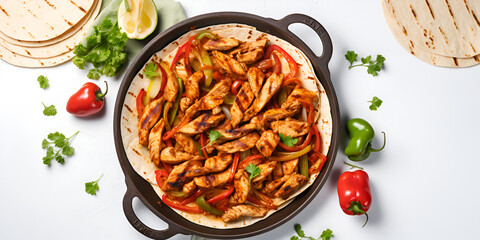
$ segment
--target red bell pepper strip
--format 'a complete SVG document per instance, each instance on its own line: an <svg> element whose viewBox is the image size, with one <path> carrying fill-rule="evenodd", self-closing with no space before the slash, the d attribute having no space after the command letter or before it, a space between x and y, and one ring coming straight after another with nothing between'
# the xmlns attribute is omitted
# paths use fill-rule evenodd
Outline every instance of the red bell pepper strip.
<svg viewBox="0 0 480 240"><path fill-rule="evenodd" d="M104 105L104 98L108 91L108 85L105 80L106 88L106 92L102 93L100 88L94 83L90 82L85 83L79 90L70 97L67 103L66 107L66 111L78 117L84 117L92 115L97 113L101 111Z"/></svg>
<svg viewBox="0 0 480 240"><path fill-rule="evenodd" d="M231 90L232 94L237 95L242 85L245 81L241 80L235 80L232 85L231 88Z"/></svg>
<svg viewBox="0 0 480 240"><path fill-rule="evenodd" d="M272 53L273 58L275 63L273 72L277 74L280 74L281 72L281 63L279 57L276 55L278 54Z"/></svg>
<svg viewBox="0 0 480 240"><path fill-rule="evenodd" d="M302 86L302 83L300 79L296 78L291 78L284 80L281 85L281 87L284 87L290 84L294 83L298 86Z"/></svg>
<svg viewBox="0 0 480 240"><path fill-rule="evenodd" d="M164 91L167 81L167 75L165 69L159 63L155 62L156 63L158 68L160 68L162 80L162 84L159 92L155 98L156 99L161 98L159 97L163 96Z"/></svg>
<svg viewBox="0 0 480 240"><path fill-rule="evenodd" d="M219 81L225 79L225 77L221 72L217 71L216 70L213 74L213 79L217 81Z"/></svg>
<svg viewBox="0 0 480 240"><path fill-rule="evenodd" d="M197 191L195 192L189 197L185 199L181 202L180 203L181 205L185 205L189 203L194 202L197 198L203 194L203 190L201 189L197 189Z"/></svg>
<svg viewBox="0 0 480 240"><path fill-rule="evenodd" d="M312 128L314 132L315 138L315 145L313 149L313 154L311 155L309 160L313 163L315 163L317 156L320 156L324 154L321 154L321 138L320 134L316 125L312 125Z"/></svg>
<svg viewBox="0 0 480 240"><path fill-rule="evenodd" d="M278 207L272 204L265 203L261 201L255 196L250 193L247 196L247 200L252 203L256 205L263 206L269 209L273 209L274 211Z"/></svg>
<svg viewBox="0 0 480 240"><path fill-rule="evenodd" d="M264 156L261 154L257 154L255 155L251 155L247 157L241 162L240 163L238 167L240 169L244 169L251 163L252 163L257 160L261 160L260 161L264 159ZM257 165L256 163L255 165Z"/></svg>
<svg viewBox="0 0 480 240"><path fill-rule="evenodd" d="M205 136L204 137L205 133L202 132L200 136L200 143L202 151L204 155L204 157L208 158L208 154L205 148L206 144L205 146L205 138L204 140Z"/></svg>
<svg viewBox="0 0 480 240"><path fill-rule="evenodd" d="M357 170L352 172L348 171L343 173L340 177L337 184L337 191L338 193L340 206L345 213L349 215L357 215L366 214L366 220L363 226L368 222L368 216L367 212L371 205L372 200L369 183L369 179L368 175L365 171L361 170Z"/></svg>
<svg viewBox="0 0 480 240"><path fill-rule="evenodd" d="M289 74L285 77L287 79L295 77L297 73L298 69L298 65L296 62L284 49L277 45L270 45L267 49L265 53L265 59L270 57L270 56L274 50L280 52L287 61L289 65L290 69L290 70Z"/></svg>
<svg viewBox="0 0 480 240"><path fill-rule="evenodd" d="M186 44L185 44L178 48L178 49L175 56L174 57L170 67L170 70L173 71L173 70L180 59L182 54L186 53L185 52ZM188 44L188 41L187 42Z"/></svg>
<svg viewBox="0 0 480 240"><path fill-rule="evenodd" d="M324 155L320 153L319 154L321 159L322 160L318 161L309 168L309 174L314 174L320 172L320 171L323 167L323 166L327 160L327 157Z"/></svg>
<svg viewBox="0 0 480 240"><path fill-rule="evenodd" d="M184 58L185 66L188 76L190 76L192 74L190 64L190 60L189 58L192 47L191 46L192 42L194 38L192 38L185 44L187 44L185 48Z"/></svg>
<svg viewBox="0 0 480 240"><path fill-rule="evenodd" d="M136 100L136 106L139 119L142 116L144 108L145 107L143 103L143 99L146 95L146 93L144 89L142 88L137 95Z"/></svg>
<svg viewBox="0 0 480 240"><path fill-rule="evenodd" d="M223 211L227 211L229 207L228 206L229 199L227 198L223 198L225 199L219 200L219 201L214 203L213 205L218 209Z"/></svg>
<svg viewBox="0 0 480 240"><path fill-rule="evenodd" d="M279 142L278 146L279 146L284 150L290 152L301 151L299 150L303 149L310 144L312 138L312 134L313 136L315 134L313 128L311 128L307 136L303 142L302 144L295 146L291 147L282 143L283 142Z"/></svg>
<svg viewBox="0 0 480 240"><path fill-rule="evenodd" d="M229 178L228 181L228 182L232 181L236 172L239 161L240 153L238 152L237 151L234 155L234 159L232 165Z"/></svg>
<svg viewBox="0 0 480 240"><path fill-rule="evenodd" d="M258 191L254 190L252 190L252 191L258 199L267 203L268 204L273 204L273 200L269 197L263 194Z"/></svg>
<svg viewBox="0 0 480 240"><path fill-rule="evenodd" d="M166 204L168 206L182 211L196 213L201 213L205 212L201 209L202 208L196 207L185 206L174 202L169 199L168 198L166 194L163 194L162 197L162 202Z"/></svg>
<svg viewBox="0 0 480 240"><path fill-rule="evenodd" d="M301 102L303 106L307 109L308 114L307 115L307 122L310 123L314 123L314 119L313 112L314 108L312 103L306 100L302 99L298 98L300 99L295 99Z"/></svg>
<svg viewBox="0 0 480 240"><path fill-rule="evenodd" d="M223 192L220 194L208 200L206 202L211 204L226 198L232 194L234 189L234 185L232 184L230 184L228 189Z"/></svg>
<svg viewBox="0 0 480 240"><path fill-rule="evenodd" d="M256 63L257 68L263 71L264 71L272 67L273 67L274 62L270 59L265 59L261 61L257 64Z"/></svg>
<svg viewBox="0 0 480 240"><path fill-rule="evenodd" d="M163 187L166 179L168 178L169 174L168 175L167 171L161 169L159 170L155 170L156 181L158 186L161 188Z"/></svg>
<svg viewBox="0 0 480 240"><path fill-rule="evenodd" d="M172 138L177 131L189 122L189 118L185 117L180 123L171 130L165 133L165 134L162 138L163 141L167 141L168 139Z"/></svg>

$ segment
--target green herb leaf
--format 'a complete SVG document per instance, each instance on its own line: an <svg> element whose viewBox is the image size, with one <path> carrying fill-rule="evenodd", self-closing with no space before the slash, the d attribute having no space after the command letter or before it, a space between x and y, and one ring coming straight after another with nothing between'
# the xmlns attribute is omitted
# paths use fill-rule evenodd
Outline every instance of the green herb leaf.
<svg viewBox="0 0 480 240"><path fill-rule="evenodd" d="M350 63L349 69L360 66L367 67L367 73L373 75L373 76L377 76L379 71L381 71L383 64L384 66L385 58L381 55L377 55L375 61L372 60L373 57L370 55L366 57L362 57L361 60L362 64L353 65L353 63L357 61L356 59L358 55L353 51L348 51L346 55L345 56L346 58Z"/></svg>
<svg viewBox="0 0 480 240"><path fill-rule="evenodd" d="M152 79L156 76L160 76L158 72L157 71L157 65L153 62L149 62L145 67L144 72L145 76L150 79Z"/></svg>
<svg viewBox="0 0 480 240"><path fill-rule="evenodd" d="M300 224L296 224L295 223L294 228L298 236L303 237L305 237L304 231L302 229Z"/></svg>
<svg viewBox="0 0 480 240"><path fill-rule="evenodd" d="M208 144L208 145L212 143L218 139L218 138L223 137L224 137L220 132L215 130L211 130L209 133L209 137L210 141Z"/></svg>
<svg viewBox="0 0 480 240"><path fill-rule="evenodd" d="M245 169L245 171L249 173L250 174L249 181L250 183L252 179L259 175L260 175L261 171L261 169L254 164L249 164Z"/></svg>
<svg viewBox="0 0 480 240"><path fill-rule="evenodd" d="M55 116L57 113L57 111L54 105L51 105L47 107L42 101L42 105L44 106L43 114L46 116Z"/></svg>
<svg viewBox="0 0 480 240"><path fill-rule="evenodd" d="M43 164L50 165L52 159L55 159L58 163L63 164L65 163L65 156L72 156L74 153L74 148L69 145L69 140L79 133L77 132L67 139L64 134L57 132L48 134L47 139L43 139L42 144L42 148L47 150L46 155L43 159ZM55 146L50 146L53 144Z"/></svg>
<svg viewBox="0 0 480 240"><path fill-rule="evenodd" d="M323 231L320 237L321 239L322 240L331 240L329 239L334 238L333 231L329 229L327 229Z"/></svg>
<svg viewBox="0 0 480 240"><path fill-rule="evenodd" d="M293 236L289 239L292 240L299 240L301 239L297 236Z"/></svg>
<svg viewBox="0 0 480 240"><path fill-rule="evenodd" d="M298 141L298 139L290 137L291 136L286 136L281 133L279 133L280 138L282 143L288 146L293 147Z"/></svg>
<svg viewBox="0 0 480 240"><path fill-rule="evenodd" d="M371 103L370 107L369 105L370 110L375 111L380 107L383 102L382 100L375 96L374 96L372 100L371 101L367 101Z"/></svg>
<svg viewBox="0 0 480 240"><path fill-rule="evenodd" d="M111 77L115 76L119 69L126 60L125 45L128 39L126 33L122 33L119 28L117 22L113 23L107 16L100 25L93 27L93 33L85 39L87 45L78 44L74 49L74 54L77 54L72 60L77 67L81 69L85 69L85 63L91 63L94 67L88 71L87 77L91 79L99 79L101 75Z"/></svg>
<svg viewBox="0 0 480 240"><path fill-rule="evenodd" d="M49 87L49 82L48 78L42 75L40 75L39 77L38 75L37 81L39 82L40 86L40 88L45 89L48 87Z"/></svg>
<svg viewBox="0 0 480 240"><path fill-rule="evenodd" d="M345 58L349 61L351 67L353 64L353 63L357 61L357 57L359 55L357 54L353 51L347 51L347 54L345 54Z"/></svg>
<svg viewBox="0 0 480 240"><path fill-rule="evenodd" d="M99 185L98 184L99 180L103 177L103 173L97 180L85 183L85 190L88 194L95 195L96 195L96 191L100 190L99 189Z"/></svg>

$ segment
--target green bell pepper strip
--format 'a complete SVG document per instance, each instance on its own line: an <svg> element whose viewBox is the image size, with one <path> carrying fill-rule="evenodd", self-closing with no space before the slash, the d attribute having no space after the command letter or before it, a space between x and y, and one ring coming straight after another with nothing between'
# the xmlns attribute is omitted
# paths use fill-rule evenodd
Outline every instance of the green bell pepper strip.
<svg viewBox="0 0 480 240"><path fill-rule="evenodd" d="M355 161L362 161L368 158L371 152L376 152L380 151L385 147L386 141L386 136L384 132L384 143L382 147L378 149L373 149L371 146L372 141L374 138L374 131L372 126L368 122L363 119L356 118L350 119L347 123L347 128L350 136L350 140L344 152L350 160Z"/></svg>
<svg viewBox="0 0 480 240"><path fill-rule="evenodd" d="M204 154L203 154L201 146L198 142L194 141L194 143L199 155L203 157L204 157Z"/></svg>
<svg viewBox="0 0 480 240"><path fill-rule="evenodd" d="M307 154L312 148L311 144L310 146L309 144L308 146L301 150L296 152L281 153L281 155L279 156L272 156L268 158L269 160L274 161L287 161L295 159L300 157L303 155Z"/></svg>
<svg viewBox="0 0 480 240"><path fill-rule="evenodd" d="M168 113L171 106L171 103L167 101L166 101L163 111L163 115L165 127L167 131L170 131L171 129L171 127L169 123L168 117Z"/></svg>
<svg viewBox="0 0 480 240"><path fill-rule="evenodd" d="M229 105L233 105L235 101L236 96L229 92L229 93L226 94L223 98L223 103Z"/></svg>
<svg viewBox="0 0 480 240"><path fill-rule="evenodd" d="M199 41L200 41L205 37L206 37L210 39L216 39L216 36L212 33L208 31L204 31L200 33L196 36L196 40Z"/></svg>
<svg viewBox="0 0 480 240"><path fill-rule="evenodd" d="M204 71L205 79L205 86L207 86L207 87L211 85L213 77L213 71L214 73L213 67L213 63L208 53L202 46L198 46L199 54L200 52L201 60L202 64L206 66L206 68L202 71Z"/></svg>
<svg viewBox="0 0 480 240"><path fill-rule="evenodd" d="M299 160L299 168L301 175L305 176L305 177L309 178L309 173L308 160L308 156L306 155L302 155Z"/></svg>
<svg viewBox="0 0 480 240"><path fill-rule="evenodd" d="M174 103L170 117L169 124L172 125L177 114L182 96L184 90L183 89L183 83L182 79L177 77L178 84L179 86L179 90L177 94L177 96Z"/></svg>
<svg viewBox="0 0 480 240"><path fill-rule="evenodd" d="M218 216L222 216L224 213L224 212L210 205L205 199L203 195L196 199L196 203L197 203L199 207L205 211Z"/></svg>

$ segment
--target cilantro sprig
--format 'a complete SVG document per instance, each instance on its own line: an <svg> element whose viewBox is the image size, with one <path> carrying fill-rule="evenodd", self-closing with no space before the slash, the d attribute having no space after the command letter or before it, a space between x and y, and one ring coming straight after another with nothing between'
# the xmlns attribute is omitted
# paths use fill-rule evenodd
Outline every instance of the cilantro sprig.
<svg viewBox="0 0 480 240"><path fill-rule="evenodd" d="M306 238L306 239L313 240L329 240L332 238L334 238L333 231L329 229L324 230L321 235L317 238L306 236L303 230L302 229L300 224L296 224L295 223L294 228L298 236L293 236L289 239L292 240L298 240Z"/></svg>
<svg viewBox="0 0 480 240"><path fill-rule="evenodd" d="M86 38L86 47L81 43L74 48L74 54L77 54L72 60L77 67L81 69L85 69L85 63L92 63L93 68L89 70L87 77L91 79L99 79L101 74L111 77L115 76L119 69L126 60L125 45L128 39L126 33L122 33L119 28L117 22L113 23L107 16L99 26L93 26L94 30L92 34Z"/></svg>
<svg viewBox="0 0 480 240"><path fill-rule="evenodd" d="M215 130L211 130L209 133L209 140L210 140L208 144L206 145L210 145L211 144L219 138L222 137L224 137L219 131Z"/></svg>
<svg viewBox="0 0 480 240"><path fill-rule="evenodd" d="M63 164L65 163L65 156L73 156L75 149L70 146L70 141L73 137L77 135L79 131L78 131L67 139L64 134L57 132L48 134L47 138L42 141L42 148L47 150L46 155L43 159L43 163L50 166L51 160L55 159L58 163Z"/></svg>
<svg viewBox="0 0 480 240"><path fill-rule="evenodd" d="M85 190L88 194L92 195L96 195L96 191L100 190L99 189L99 187L98 183L103 176L105 174L102 174L97 180L85 183Z"/></svg>
<svg viewBox="0 0 480 240"><path fill-rule="evenodd" d="M145 66L144 73L147 78L152 79L156 76L159 76L159 73L157 71L157 66L154 62L150 62Z"/></svg>
<svg viewBox="0 0 480 240"><path fill-rule="evenodd" d="M54 105L46 106L42 101L42 105L44 106L43 114L46 116L55 116L57 113L57 111Z"/></svg>
<svg viewBox="0 0 480 240"><path fill-rule="evenodd" d="M49 82L48 78L42 75L40 75L39 77L38 75L37 81L39 82L40 86L40 88L45 89L48 87L49 87Z"/></svg>
<svg viewBox="0 0 480 240"><path fill-rule="evenodd" d="M251 180L257 176L260 175L261 171L261 169L254 164L249 164L245 169L246 172L250 174L249 179L249 183L251 183Z"/></svg>
<svg viewBox="0 0 480 240"><path fill-rule="evenodd" d="M375 111L380 107L383 102L382 100L375 96L374 96L372 100L367 102L369 102L372 104L369 107L370 110Z"/></svg>
<svg viewBox="0 0 480 240"><path fill-rule="evenodd" d="M293 138L290 136L285 136L284 134L280 133L279 132L279 136L282 143L288 146L293 147L298 141L298 139L294 138Z"/></svg>
<svg viewBox="0 0 480 240"><path fill-rule="evenodd" d="M367 67L367 73L377 77L379 71L381 70L384 63L386 59L381 55L377 55L375 60L372 59L374 58L370 55L361 59L361 64L358 64L354 65L354 63L358 61L357 60L358 54L355 53L355 51L348 51L345 55L346 60L350 63L349 68L350 69L360 66Z"/></svg>

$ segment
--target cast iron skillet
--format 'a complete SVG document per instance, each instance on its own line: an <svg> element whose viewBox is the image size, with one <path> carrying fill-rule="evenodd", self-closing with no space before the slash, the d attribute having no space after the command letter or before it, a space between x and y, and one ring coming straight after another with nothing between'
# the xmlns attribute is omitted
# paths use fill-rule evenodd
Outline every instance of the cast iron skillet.
<svg viewBox="0 0 480 240"><path fill-rule="evenodd" d="M330 79L328 64L332 54L332 45L330 37L321 24L309 16L298 14L289 15L279 20L270 19L250 14L234 12L217 12L190 18L175 25L161 33L149 42L129 67L125 74L117 96L114 117L114 132L116 151L126 179L127 190L123 200L123 206L126 217L133 227L146 236L155 239L165 239L179 233L221 239L243 238L252 236L266 232L279 226L293 217L309 204L326 181L334 162L338 146L340 118L338 104L335 92ZM121 113L128 88L135 76L152 55L193 28L199 28L226 23L236 23L254 26L259 30L273 35L285 40L297 47L309 58L313 65L316 75L325 89L330 103L333 124L331 145L327 157L328 159L313 185L297 197L287 206L265 219L247 227L232 229L215 229L195 224L184 218L165 205L159 206L160 199L149 183L136 173L130 164L123 146L120 130ZM294 23L302 23L313 29L322 41L323 51L321 56L317 56L294 34L288 30L288 26ZM135 214L132 207L132 199L137 196L151 211L170 226L164 230L154 230L142 223Z"/></svg>

